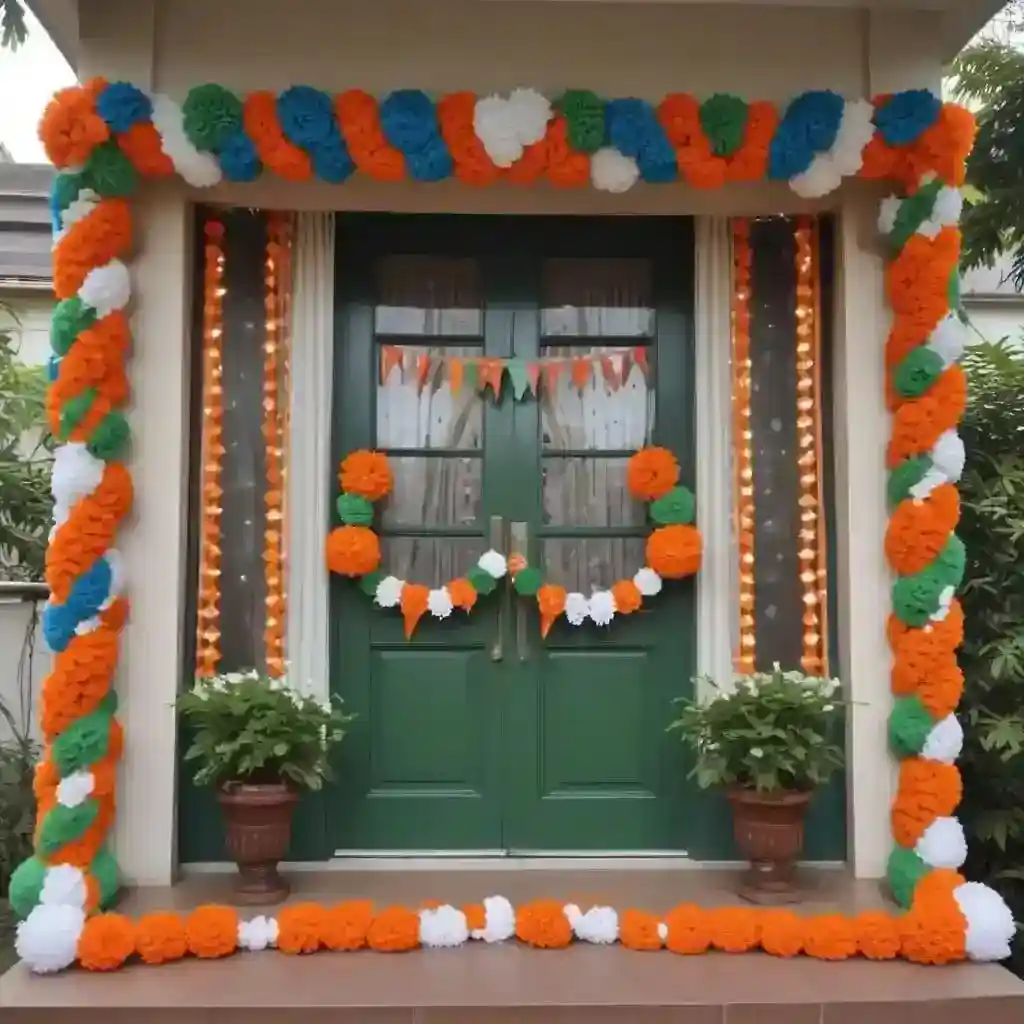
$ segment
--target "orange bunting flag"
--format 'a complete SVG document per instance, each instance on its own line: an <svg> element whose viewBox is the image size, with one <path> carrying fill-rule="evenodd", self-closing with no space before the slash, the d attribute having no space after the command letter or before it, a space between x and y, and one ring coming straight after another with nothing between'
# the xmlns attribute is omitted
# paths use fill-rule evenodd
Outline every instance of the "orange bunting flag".
<svg viewBox="0 0 1024 1024"><path fill-rule="evenodd" d="M527 374L530 384L530 390L535 394L537 394L540 375L540 366L534 362L527 365Z"/></svg>
<svg viewBox="0 0 1024 1024"><path fill-rule="evenodd" d="M448 378L450 390L453 396L458 394L462 387L464 374L464 365L461 359L457 358L450 358L448 365Z"/></svg>
<svg viewBox="0 0 1024 1024"><path fill-rule="evenodd" d="M572 380L574 387L581 391L585 389L590 383L592 374L592 367L590 358L577 358L572 361Z"/></svg>
<svg viewBox="0 0 1024 1024"><path fill-rule="evenodd" d="M420 392L427 385L431 371L431 357L427 354L420 354L417 360L417 388Z"/></svg>
<svg viewBox="0 0 1024 1024"><path fill-rule="evenodd" d="M566 364L560 360L543 364L544 386L549 392L553 392L557 386L558 378Z"/></svg>
<svg viewBox="0 0 1024 1024"><path fill-rule="evenodd" d="M615 362L612 356L603 356L601 360L602 371L605 382L610 387L612 391L616 391L620 388L622 381L615 367Z"/></svg>
<svg viewBox="0 0 1024 1024"><path fill-rule="evenodd" d="M402 361L402 351L398 346L386 345L382 347L381 360L381 377L382 383L386 383L391 371L396 367L401 367Z"/></svg>
<svg viewBox="0 0 1024 1024"><path fill-rule="evenodd" d="M406 583L402 589L400 599L400 606L404 622L404 633L407 640L411 638L417 626L419 621L428 609L429 588L421 584Z"/></svg>
<svg viewBox="0 0 1024 1024"><path fill-rule="evenodd" d="M646 377L649 367L646 348L639 346L633 349L633 361L641 370Z"/></svg>
<svg viewBox="0 0 1024 1024"><path fill-rule="evenodd" d="M487 385L491 386L495 399L500 398L504 371L503 361L495 358L490 358L479 361L479 386L481 391L486 390Z"/></svg>

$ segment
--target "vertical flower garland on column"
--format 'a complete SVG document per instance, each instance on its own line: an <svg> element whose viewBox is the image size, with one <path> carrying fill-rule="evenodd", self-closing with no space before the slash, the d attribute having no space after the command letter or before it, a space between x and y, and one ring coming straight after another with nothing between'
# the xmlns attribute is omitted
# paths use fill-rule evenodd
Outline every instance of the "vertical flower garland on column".
<svg viewBox="0 0 1024 1024"><path fill-rule="evenodd" d="M291 444L291 395L290 376L292 305L294 281L293 272L294 215L284 214L276 218L278 229L278 331L281 441L282 456L281 463L282 494L280 532L281 536L281 622L287 623L288 592L289 536L288 480Z"/></svg>
<svg viewBox="0 0 1024 1024"><path fill-rule="evenodd" d="M805 672L818 675L827 674L826 617L826 569L823 540L824 526L821 480L820 422L821 414L820 373L820 333L818 231L815 218L799 217L794 234L796 245L796 290L797 456L800 495L799 500L800 523L798 555L804 607L801 666Z"/></svg>
<svg viewBox="0 0 1024 1024"><path fill-rule="evenodd" d="M132 481L123 461L129 430L122 409L128 398L127 376L129 273L122 259L131 247L133 224L126 196L132 194L138 175L110 137L111 128L96 110L104 89L95 84L64 90L44 115L48 156L60 170L53 187L53 288L58 302L53 315L47 408L50 429L59 443L53 466L54 525L46 555L46 579L51 593L43 617L44 637L56 657L40 693L40 726L45 748L33 784L38 803L33 856L18 867L10 881L9 901L20 918L16 949L38 971L60 970L73 962L86 913L110 904L118 888L118 869L105 844L115 813L116 764L123 746L113 683L120 631L127 617L122 561L114 545L116 534L132 503Z"/></svg>
<svg viewBox="0 0 1024 1024"><path fill-rule="evenodd" d="M262 390L262 434L264 441L266 481L265 502L264 546L263 556L266 588L264 636L266 671L271 677L279 678L285 675L284 648L284 570L282 556L283 498L284 490L281 409L279 398L280 358L279 329L279 227L277 215L272 215L268 221L268 236L264 267L265 333Z"/></svg>
<svg viewBox="0 0 1024 1024"><path fill-rule="evenodd" d="M754 533L755 513L752 463L750 330L751 318L750 309L752 253L750 242L750 221L744 217L732 221L733 266L732 332L732 420L735 518L739 566L739 647L734 660L737 672L750 673L754 671L756 646L755 621Z"/></svg>
<svg viewBox="0 0 1024 1024"><path fill-rule="evenodd" d="M201 512L197 620L196 674L201 677L214 676L221 657L220 642L220 589L222 538L222 468L225 451L223 440L223 280L225 259L222 244L224 228L220 220L210 217L204 225L204 255L202 425L201 458Z"/></svg>

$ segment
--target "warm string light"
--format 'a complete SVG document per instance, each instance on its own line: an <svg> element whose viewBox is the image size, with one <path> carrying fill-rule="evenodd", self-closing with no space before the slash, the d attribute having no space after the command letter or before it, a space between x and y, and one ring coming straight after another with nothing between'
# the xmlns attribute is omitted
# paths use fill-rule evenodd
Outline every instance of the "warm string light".
<svg viewBox="0 0 1024 1024"><path fill-rule="evenodd" d="M750 220L743 218L732 221L733 265L732 335L731 367L732 371L732 432L736 529L739 560L739 648L733 661L737 672L746 674L754 671L756 642L755 619L754 532L755 519L751 411L750 309L752 252L750 242Z"/></svg>
<svg viewBox="0 0 1024 1024"><path fill-rule="evenodd" d="M204 225L204 290L203 297L201 522L197 614L196 674L201 677L213 676L221 658L220 641L220 587L222 544L221 528L223 491L221 477L225 447L223 441L223 285L225 259L223 249L224 225L212 217Z"/></svg>
<svg viewBox="0 0 1024 1024"><path fill-rule="evenodd" d="M265 609L264 640L266 672L272 677L279 678L285 675L284 642L285 600L284 595L283 534L284 481L283 472L283 436L280 395L280 334L279 285L280 261L279 224L277 217L271 215L268 224L268 234L264 265L264 292L265 326L263 349L262 394L262 434L264 442L266 486L263 559L265 578Z"/></svg>
<svg viewBox="0 0 1024 1024"><path fill-rule="evenodd" d="M289 522L288 481L290 457L291 386L290 369L291 371L293 273L294 219L292 215L271 216L271 225L278 227L279 260L278 281L279 357L279 377L280 395L279 410L282 457L281 465L282 493L281 516L281 622L287 624L289 545Z"/></svg>
<svg viewBox="0 0 1024 1024"><path fill-rule="evenodd" d="M802 669L809 674L828 674L826 629L827 587L821 484L820 296L817 223L812 217L799 217L795 227L796 305L797 440L800 522L798 555L803 598Z"/></svg>

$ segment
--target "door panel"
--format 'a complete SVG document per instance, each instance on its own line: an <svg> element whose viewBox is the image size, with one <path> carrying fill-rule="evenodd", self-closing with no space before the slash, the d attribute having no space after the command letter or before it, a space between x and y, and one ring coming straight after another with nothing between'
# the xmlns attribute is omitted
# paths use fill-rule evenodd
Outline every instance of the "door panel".
<svg viewBox="0 0 1024 1024"><path fill-rule="evenodd" d="M340 218L334 457L367 445L389 451L397 487L378 515L386 572L434 585L464 572L488 545L491 517L520 523L526 553L553 580L588 594L634 572L644 563L645 516L624 485L627 458L646 442L668 445L681 460L684 482L692 483L692 237L689 221L567 218L401 217L385 216ZM411 642L403 640L400 616L376 610L349 580L332 579L332 686L360 716L339 757L339 788L331 818L336 848L350 850L644 851L684 849L687 789L680 745L664 734L672 698L688 691L694 662L693 582L671 584L639 614L617 620L610 630L559 624L542 643L535 608L503 586L468 617L422 622ZM568 360L567 370L543 374L538 400L493 402L465 386L454 396L440 374L417 372L421 354ZM409 362L379 381L383 345L398 347ZM597 357L589 382L572 379L571 359Z"/></svg>

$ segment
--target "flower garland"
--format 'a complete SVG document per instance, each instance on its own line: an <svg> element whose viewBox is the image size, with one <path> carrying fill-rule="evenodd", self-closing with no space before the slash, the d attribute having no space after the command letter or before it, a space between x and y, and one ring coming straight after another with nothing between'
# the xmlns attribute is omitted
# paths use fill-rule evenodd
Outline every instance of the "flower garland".
<svg viewBox="0 0 1024 1024"><path fill-rule="evenodd" d="M327 539L326 558L329 571L359 580L361 589L381 608L399 608L403 616L405 636L411 638L421 618L428 612L437 620L448 619L456 607L469 614L480 597L492 593L507 571L506 556L492 549L485 552L466 576L451 580L442 587L432 588L422 584L407 582L380 570L381 553L379 539L373 528L373 504L390 494L393 486L393 476L386 456L376 451L360 450L348 454L341 464L339 474L341 493L335 506L343 525L332 530Z"/></svg>
<svg viewBox="0 0 1024 1024"><path fill-rule="evenodd" d="M194 187L208 187L220 181L252 181L267 170L289 181L344 182L357 173L379 180L433 182L453 177L470 186L546 181L560 187L592 186L599 190L621 194L640 182L656 184L680 181L701 189L763 179L786 181L799 196L820 197L838 188L844 177L887 178L912 188L927 171L957 185L973 139L973 120L966 110L942 102L929 90L911 90L870 100L848 100L829 90L806 91L782 108L766 101L749 102L730 94L716 94L703 101L684 93L671 93L655 104L639 98L606 99L589 90L571 89L552 99L531 88L516 89L505 96L458 92L433 99L418 89L398 89L379 100L358 89L334 95L305 85L292 86L279 94L258 90L243 97L218 84L194 86L181 104L127 83L98 80L59 92L44 114L39 133L51 161L62 170L90 163L82 174L101 177L108 194L127 195L137 176L165 176L175 171Z"/></svg>
<svg viewBox="0 0 1024 1024"><path fill-rule="evenodd" d="M782 959L803 955L828 962L859 957L875 961L903 959L920 964L944 964L965 959L971 952L961 924L944 912L943 899L958 877L950 872L936 872L923 906L906 915L871 910L852 916L829 914L802 917L788 910L680 905L662 915L601 905L586 909L556 900L538 900L516 907L500 895L461 907L433 902L418 908L391 906L379 909L364 899L329 905L307 901L285 906L275 915L241 919L234 908L209 904L187 913L156 912L134 919L111 912L91 917L77 935L68 933L58 958L37 964L37 971L54 971L74 963L89 971L110 972L135 961L154 966L189 958L220 959L242 951L257 952L275 949L287 955L305 955L321 951L399 953L419 949L457 948L473 940L493 944L515 941L536 949L563 949L577 942L648 952L664 950L685 956L717 951L736 954L759 950Z"/></svg>
<svg viewBox="0 0 1024 1024"><path fill-rule="evenodd" d="M578 627L588 620L599 626L609 626L616 614L628 615L641 609L644 599L661 593L664 579L680 579L699 572L702 558L702 538L694 523L694 497L688 489L679 485L680 467L674 454L667 449L650 446L640 450L630 458L627 469L627 486L633 498L649 504L648 515L658 525L649 535L646 546L647 565L639 569L632 578L619 580L608 590L597 590L588 598L580 592L568 592L562 586L545 582L540 570L528 565L522 555L512 555L509 560L514 587L519 596L536 598L542 637L546 637L556 620L563 615L571 626Z"/></svg>
<svg viewBox="0 0 1024 1024"><path fill-rule="evenodd" d="M417 89L396 91L380 102L357 90L333 96L302 86L239 97L217 85L198 86L182 104L126 83L94 79L56 93L40 121L40 138L58 173L53 190L55 316L47 416L60 442L53 470L55 524L47 553L46 637L57 658L40 694L45 753L34 780L39 807L35 854L11 878L10 901L19 917L16 950L34 972L117 968L135 955L153 964L191 954L206 959L275 945L287 952L363 947L393 950L512 938L540 947L561 947L576 939L682 952L761 949L777 955L901 957L920 963L1004 959L1016 929L1011 912L996 892L956 874L963 859L963 832L953 815L961 790L955 766L963 735L953 713L962 685L955 659L964 617L953 595L962 575L963 549L953 532L964 447L954 431L965 406L965 379L956 362L964 339L956 315L959 194L975 129L972 114L922 89L854 102L825 91L805 92L782 110L729 97L668 96L656 107L640 99L608 100L574 89L552 103L531 89L485 99L461 92L432 101ZM885 554L898 573L888 634L894 651L891 738L902 763L892 823L896 844L888 876L907 913L799 918L785 910L680 907L661 918L632 911L532 903L515 911L500 896L474 907L387 908L378 915L366 904L291 906L274 917L241 921L230 908L202 907L186 917L162 911L135 922L116 914L86 915L109 904L117 889L117 867L103 844L114 817L113 789L122 736L111 686L127 607L114 536L132 501L131 479L119 458L129 435L125 418L128 273L120 259L131 245L132 225L128 202L140 179L179 175L195 188L256 177L266 168L289 180L343 181L356 171L381 180L437 180L451 175L468 184L539 181L623 191L635 183L683 180L698 188L761 178L787 181L800 195L822 195L848 176L894 181L906 194L883 205L881 225L894 250L886 282L896 318L885 351L893 429L887 458L892 513Z"/></svg>

